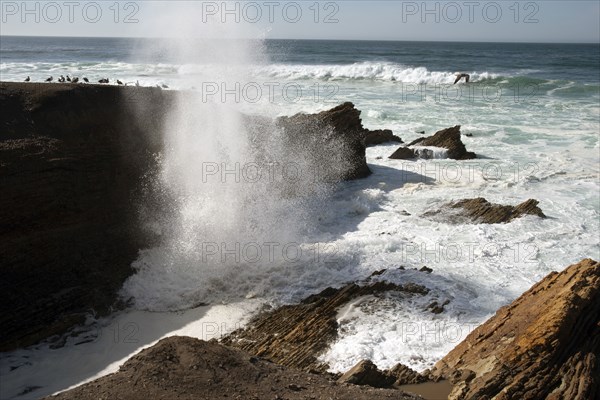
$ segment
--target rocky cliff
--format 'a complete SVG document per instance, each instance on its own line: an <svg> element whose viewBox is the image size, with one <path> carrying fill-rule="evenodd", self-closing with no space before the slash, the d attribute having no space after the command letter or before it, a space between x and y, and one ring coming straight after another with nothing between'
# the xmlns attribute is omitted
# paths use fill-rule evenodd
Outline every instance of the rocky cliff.
<svg viewBox="0 0 600 400"><path fill-rule="evenodd" d="M107 312L115 300L115 294L131 271L130 266L141 246L148 243L138 224L136 203L143 176L155 168L153 154L162 149L161 125L173 95L153 88L127 88L57 84L19 84L1 83L0 88L0 194L0 231L1 277L0 350L24 346L56 333L61 333L74 324L81 321L85 312Z"/></svg>
<svg viewBox="0 0 600 400"><path fill-rule="evenodd" d="M600 395L600 263L587 258L559 273L553 272L508 306L502 308L491 318L471 333L467 338L436 364L432 375L449 379L456 384L449 399L465 399L580 400L598 399Z"/></svg>

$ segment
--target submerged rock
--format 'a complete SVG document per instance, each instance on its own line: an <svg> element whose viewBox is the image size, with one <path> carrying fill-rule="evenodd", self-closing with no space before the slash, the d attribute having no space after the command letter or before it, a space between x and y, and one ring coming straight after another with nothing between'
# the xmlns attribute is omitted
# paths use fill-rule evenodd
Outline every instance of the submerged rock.
<svg viewBox="0 0 600 400"><path fill-rule="evenodd" d="M541 209L537 205L540 203L536 200L530 199L516 206L494 204L489 202L483 198L476 198L472 199L465 199L444 205L441 210L428 211L422 215L426 217L432 217L452 223L463 223L467 222L492 224L495 223L507 223L517 218L527 215L536 215L541 218L546 218Z"/></svg>
<svg viewBox="0 0 600 400"><path fill-rule="evenodd" d="M589 258L570 266L561 273L553 272L509 305L500 309L493 317L469 334L467 338L435 365L432 375L452 380L455 385L449 398L465 400L491 399L506 400L512 399L535 400L579 400L596 399L600 397L600 263Z"/></svg>

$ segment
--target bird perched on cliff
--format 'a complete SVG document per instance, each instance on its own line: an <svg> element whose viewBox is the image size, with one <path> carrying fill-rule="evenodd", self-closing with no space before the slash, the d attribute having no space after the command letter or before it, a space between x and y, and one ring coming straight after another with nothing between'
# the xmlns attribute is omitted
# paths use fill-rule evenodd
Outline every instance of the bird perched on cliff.
<svg viewBox="0 0 600 400"><path fill-rule="evenodd" d="M121 81L117 79L117 81L116 81L118 85L123 85L123 81L122 83Z"/></svg>
<svg viewBox="0 0 600 400"><path fill-rule="evenodd" d="M456 78L454 82L454 84L458 83L464 76L466 83L468 83L470 79L470 75L465 73L460 73L458 72L455 74Z"/></svg>
<svg viewBox="0 0 600 400"><path fill-rule="evenodd" d="M71 77L70 79L69 75L66 76L66 81L69 82L71 82Z"/></svg>
<svg viewBox="0 0 600 400"><path fill-rule="evenodd" d="M46 82L52 82L53 81L53 77L51 76L44 81Z"/></svg>
<svg viewBox="0 0 600 400"><path fill-rule="evenodd" d="M160 85L163 87L161 88L167 89L170 87L165 84Z"/></svg>
<svg viewBox="0 0 600 400"><path fill-rule="evenodd" d="M77 83L79 82L79 78L78 77L74 77L73 79L72 77L71 83Z"/></svg>
<svg viewBox="0 0 600 400"><path fill-rule="evenodd" d="M83 81L87 83L89 83L89 82L88 78L84 77L83 76Z"/></svg>
<svg viewBox="0 0 600 400"><path fill-rule="evenodd" d="M140 86L139 82L137 79L136 82L135 86L138 87Z"/></svg>
<svg viewBox="0 0 600 400"><path fill-rule="evenodd" d="M107 78L102 78L104 79L100 79L98 82L102 84L104 84L109 83L109 79Z"/></svg>
<svg viewBox="0 0 600 400"><path fill-rule="evenodd" d="M58 80L58 82L62 83L65 82L65 79L63 75L62 74Z"/></svg>
<svg viewBox="0 0 600 400"><path fill-rule="evenodd" d="M28 75L27 78L23 81L27 82L30 82L30 78Z"/></svg>

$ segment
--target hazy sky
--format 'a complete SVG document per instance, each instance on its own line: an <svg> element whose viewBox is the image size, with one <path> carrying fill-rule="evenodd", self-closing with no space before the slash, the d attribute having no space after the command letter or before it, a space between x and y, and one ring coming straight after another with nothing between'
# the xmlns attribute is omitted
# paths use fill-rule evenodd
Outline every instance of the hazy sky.
<svg viewBox="0 0 600 400"><path fill-rule="evenodd" d="M262 38L399 40L462 41L578 42L600 42L600 1L348 1L200 1L73 1L69 0L30 2L1 0L1 35L165 37L193 34L203 36Z"/></svg>

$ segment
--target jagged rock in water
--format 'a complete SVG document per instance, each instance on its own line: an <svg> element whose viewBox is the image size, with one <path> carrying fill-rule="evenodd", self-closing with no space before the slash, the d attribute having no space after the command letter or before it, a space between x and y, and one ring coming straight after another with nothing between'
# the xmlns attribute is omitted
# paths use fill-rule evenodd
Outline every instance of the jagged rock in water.
<svg viewBox="0 0 600 400"><path fill-rule="evenodd" d="M388 158L393 159L416 159L417 155L414 150L407 147L400 147Z"/></svg>
<svg viewBox="0 0 600 400"><path fill-rule="evenodd" d="M422 215L426 217L432 217L452 223L469 223L467 222L492 224L495 223L507 223L517 218L527 215L536 215L541 218L546 218L541 209L537 205L540 203L536 200L530 199L516 206L494 204L489 202L483 198L475 198L473 199L465 199L449 203L443 206L441 210L428 211Z"/></svg>
<svg viewBox="0 0 600 400"><path fill-rule="evenodd" d="M394 135L392 131L387 129L385 130L375 130L369 131L364 138L363 142L366 147L377 145L390 142L403 143L402 139L398 136Z"/></svg>
<svg viewBox="0 0 600 400"><path fill-rule="evenodd" d="M390 387L396 380L395 376L388 375L384 372L379 370L376 365L369 360L362 360L357 364L345 373L338 379L338 383L347 383L359 385L366 385L378 388L383 388Z"/></svg>
<svg viewBox="0 0 600 400"><path fill-rule="evenodd" d="M332 109L315 114L299 114L289 117L281 117L277 119L276 124L283 129L284 147L290 154L291 160L300 157L306 159L309 166L314 166L318 168L314 173L318 175L318 180L333 181L357 179L369 176L371 172L367 165L363 140L369 131L363 127L360 117L360 111L356 109L352 103L346 102Z"/></svg>
<svg viewBox="0 0 600 400"><path fill-rule="evenodd" d="M326 377L287 368L253 356L240 350L224 346L213 341L207 342L193 338L172 336L161 340L153 346L143 350L124 363L117 372L46 399L67 400L126 399L177 399L186 400L227 398L248 400L281 399L295 400L312 399L367 400L377 399L418 400L423 398L399 390L389 389L380 389L338 384Z"/></svg>
<svg viewBox="0 0 600 400"><path fill-rule="evenodd" d="M412 283L400 285L382 281L362 286L352 283L338 289L328 288L316 295L309 296L301 304L284 306L260 315L245 328L234 332L222 340L223 344L238 347L255 355L267 358L281 364L307 370L316 370L323 371L328 368L318 362L317 358L337 337L337 310L352 300L362 296L392 291L398 291L418 295L424 295L428 293L428 288Z"/></svg>
<svg viewBox="0 0 600 400"><path fill-rule="evenodd" d="M477 154L467 151L465 146L461 140L460 125L459 125L436 132L433 136L417 139L407 145L409 147L416 145L438 147L447 149L447 157L451 159L460 160L475 159Z"/></svg>
<svg viewBox="0 0 600 400"><path fill-rule="evenodd" d="M513 399L530 400L581 400L598 399L600 395L600 263L590 259L586 259L559 273L553 272L509 305L499 309L495 315L475 330L461 343L435 365L431 375L449 379L455 384L450 399L473 400L486 399L509 400Z"/></svg>

